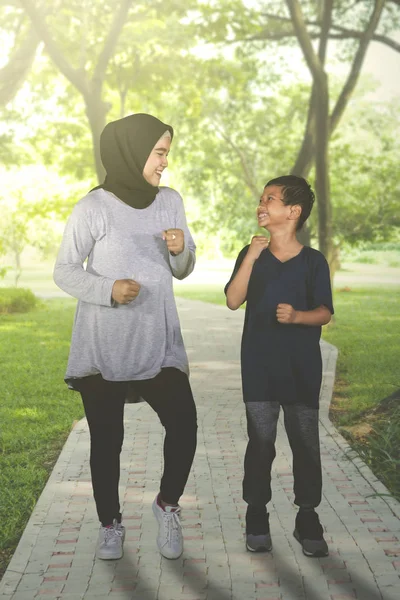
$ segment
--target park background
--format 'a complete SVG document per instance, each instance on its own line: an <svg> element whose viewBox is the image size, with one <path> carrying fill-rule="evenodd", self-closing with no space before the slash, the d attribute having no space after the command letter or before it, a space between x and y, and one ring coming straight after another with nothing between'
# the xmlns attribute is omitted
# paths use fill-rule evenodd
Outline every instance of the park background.
<svg viewBox="0 0 400 600"><path fill-rule="evenodd" d="M224 304L223 290L238 251L258 232L254 214L263 185L270 177L290 173L307 177L316 190L317 202L302 241L322 250L330 263L334 284L335 320L323 330L323 338L339 347L339 357L331 418L396 498L400 498L399 463L400 216L400 0L202 0L149 0L145 2L129 0L1 0L0 5L0 354L1 374L0 433L0 575L4 570L74 421L84 416L78 396L68 391L63 381L75 304L52 283L52 269L65 222L74 204L104 177L97 144L105 122L136 112L150 112L176 129L169 168L162 181L181 192L198 250L198 264L192 276L174 286L178 295Z"/></svg>

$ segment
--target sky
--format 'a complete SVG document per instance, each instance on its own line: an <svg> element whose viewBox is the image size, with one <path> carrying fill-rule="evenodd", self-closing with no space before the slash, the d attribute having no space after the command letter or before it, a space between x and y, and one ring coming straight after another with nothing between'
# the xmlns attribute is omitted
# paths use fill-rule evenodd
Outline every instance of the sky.
<svg viewBox="0 0 400 600"><path fill-rule="evenodd" d="M366 57L363 69L363 73L370 73L380 84L379 88L374 94L376 98L384 101L396 97L400 99L400 53L380 43L374 42L371 44ZM400 42L400 33L396 36L392 36Z"/></svg>

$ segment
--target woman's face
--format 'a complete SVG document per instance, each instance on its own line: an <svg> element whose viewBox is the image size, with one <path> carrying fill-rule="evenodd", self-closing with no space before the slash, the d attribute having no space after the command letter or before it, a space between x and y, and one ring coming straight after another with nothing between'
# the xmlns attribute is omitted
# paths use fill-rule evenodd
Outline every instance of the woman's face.
<svg viewBox="0 0 400 600"><path fill-rule="evenodd" d="M159 185L161 177L163 171L168 165L167 157L169 153L171 142L171 137L161 137L153 148L148 158L143 170L143 176L149 184L156 187Z"/></svg>

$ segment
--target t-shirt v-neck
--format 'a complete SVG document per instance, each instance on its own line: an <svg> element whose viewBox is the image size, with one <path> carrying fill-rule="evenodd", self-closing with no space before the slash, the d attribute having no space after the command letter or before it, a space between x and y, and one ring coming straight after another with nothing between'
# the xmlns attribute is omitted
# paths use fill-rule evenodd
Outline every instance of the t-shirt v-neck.
<svg viewBox="0 0 400 600"><path fill-rule="evenodd" d="M286 260L283 261L278 258L270 249L271 248L267 247L266 251L270 253L275 260L282 264L288 263L298 257L302 252L305 246L303 246L298 253L294 255Z"/></svg>

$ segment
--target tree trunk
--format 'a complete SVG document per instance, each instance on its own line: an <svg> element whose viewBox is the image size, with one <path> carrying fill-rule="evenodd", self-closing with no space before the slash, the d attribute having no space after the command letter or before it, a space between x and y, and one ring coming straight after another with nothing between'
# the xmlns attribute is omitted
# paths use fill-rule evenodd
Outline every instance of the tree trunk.
<svg viewBox="0 0 400 600"><path fill-rule="evenodd" d="M17 287L22 272L21 263L21 254L20 249L16 247L14 250L15 268L15 272L14 283L15 287Z"/></svg>
<svg viewBox="0 0 400 600"><path fill-rule="evenodd" d="M329 135L329 103L328 80L326 73L321 73L318 79L318 96L319 100L316 111L316 155L315 159L316 177L316 193L318 200L318 227L319 249L325 256L329 263L333 257L332 248L332 214L330 192L329 163L328 153Z"/></svg>
<svg viewBox="0 0 400 600"><path fill-rule="evenodd" d="M87 115L91 131L93 146L94 160L98 181L100 183L104 182L105 171L101 161L100 150L100 136L106 124L106 117L109 107L101 98L102 97L92 94L89 96L85 96L86 113Z"/></svg>
<svg viewBox="0 0 400 600"><path fill-rule="evenodd" d="M306 128L301 147L296 160L295 164L291 170L291 174L300 177L307 178L311 169L314 155L315 131L315 124L314 111L311 105L313 101L311 96L310 101L310 106ZM307 221L297 235L297 239L301 244L309 246L311 245L311 233Z"/></svg>

